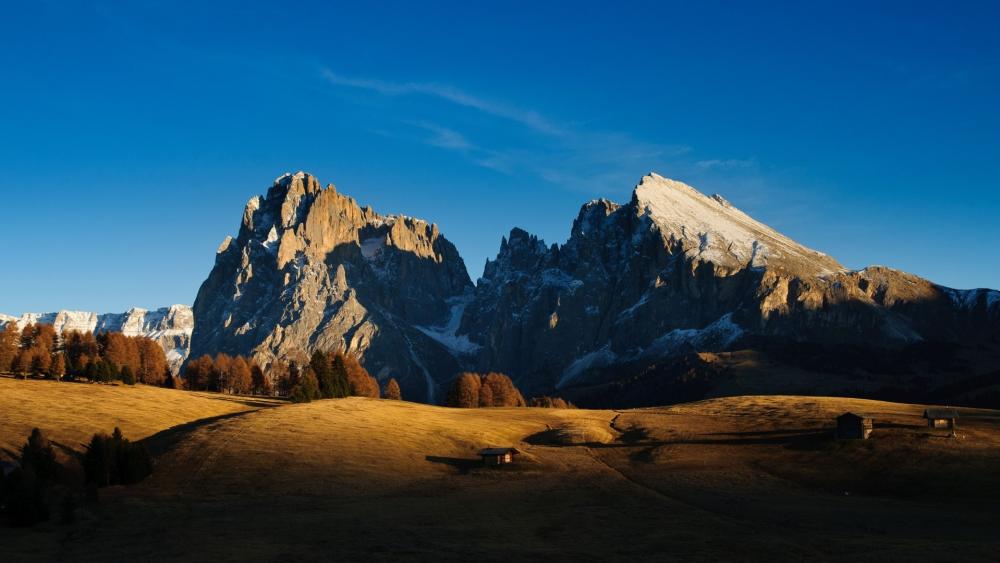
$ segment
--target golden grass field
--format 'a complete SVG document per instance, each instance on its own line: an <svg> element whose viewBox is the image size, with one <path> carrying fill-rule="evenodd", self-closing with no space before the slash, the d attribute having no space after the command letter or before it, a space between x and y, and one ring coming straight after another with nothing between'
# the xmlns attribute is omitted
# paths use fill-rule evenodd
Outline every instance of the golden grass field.
<svg viewBox="0 0 1000 563"><path fill-rule="evenodd" d="M12 452L17 452L33 428L39 426L55 443L76 450L96 432L111 433L116 426L120 427L126 436L136 439L144 438L166 428L196 420L226 415L255 408L274 401L236 397L217 394L179 391L141 385L133 386L78 383L58 383L47 380L17 380L10 377L0 377L0 459L10 459Z"/></svg>
<svg viewBox="0 0 1000 563"><path fill-rule="evenodd" d="M36 424L67 444L80 443L79 434L120 424L128 437L144 438L156 457L155 474L137 486L102 489L100 503L83 507L78 522L67 527L48 522L30 530L0 529L0 560L242 561L249 560L311 561L622 560L995 560L1000 552L1000 411L961 409L958 439L924 429L920 406L850 399L776 396L733 397L667 407L622 411L560 410L519 408L453 409L402 402L354 398L297 405L177 391L0 379L0 427L5 445L23 441L24 429ZM875 415L876 433L865 443L835 442L830 436L834 417L847 409ZM516 465L501 469L478 467L475 452L487 445L513 445L525 452Z"/></svg>

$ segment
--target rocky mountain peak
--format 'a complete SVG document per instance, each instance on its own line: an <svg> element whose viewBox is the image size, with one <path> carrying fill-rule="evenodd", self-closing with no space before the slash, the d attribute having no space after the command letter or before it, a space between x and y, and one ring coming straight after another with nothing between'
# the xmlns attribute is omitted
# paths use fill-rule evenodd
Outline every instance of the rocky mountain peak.
<svg viewBox="0 0 1000 563"><path fill-rule="evenodd" d="M324 188L316 178L304 172L294 174L286 174L276 179L266 196L253 196L245 207L237 246L244 248L248 260L259 254L272 256L280 271L297 258L321 260L336 249L357 246L364 254L371 254L384 246L393 247L442 264L447 245L439 245L440 233L438 227L421 220L400 215L380 215L369 207L361 207L354 198L338 193L332 183ZM220 253L228 250L230 246L224 243L220 248Z"/></svg>
<svg viewBox="0 0 1000 563"><path fill-rule="evenodd" d="M459 334L478 347L478 369L503 371L532 394L605 383L617 373L694 352L723 351L761 341L779 347L798 342L892 348L995 331L996 310L1000 310L1000 294L984 290L958 291L939 287L917 277L879 266L851 273L830 257L805 247L744 213L720 195L706 196L689 185L651 173L636 184L631 201L623 206L602 199L582 205L567 243L546 250L544 243L519 228L503 239L495 260L488 262L472 301L466 304Z"/></svg>
<svg viewBox="0 0 1000 563"><path fill-rule="evenodd" d="M557 245L547 249L544 241L522 229L515 227L510 232L508 237L502 237L499 252L494 260L487 260L480 283L484 283L491 288L497 288L496 282L505 282L522 276L535 270L542 265L552 262L558 251Z"/></svg>
<svg viewBox="0 0 1000 563"><path fill-rule="evenodd" d="M473 287L458 252L433 223L400 215L381 215L305 173L280 176L264 196L252 197L244 210L239 236L224 243L195 303L192 353L251 354L264 365L277 359L304 361L313 350L343 349L356 354L378 379L397 378L407 398L435 402L458 371L503 371L528 393L589 393L604 385L633 385L621 379L638 369L693 353L729 352L753 345L781 351L845 345L878 352L937 342L999 342L1000 293L988 290L955 291L882 266L849 272L832 258L801 245L743 212L719 195L708 196L683 183L653 173L643 177L624 206L601 198L582 205L565 245L552 245L517 227L502 239L496 258L487 262L480 282Z"/></svg>
<svg viewBox="0 0 1000 563"><path fill-rule="evenodd" d="M544 241L524 230L516 227L510 231L507 246L509 251L526 252L536 254L542 254L547 250Z"/></svg>
<svg viewBox="0 0 1000 563"><path fill-rule="evenodd" d="M775 268L802 274L830 274L844 269L837 261L826 255L806 247L747 215L719 195L708 197L687 184L652 173L642 178L635 188L631 204L639 217L647 217L659 228L664 240L677 245L681 251L695 258L700 262L710 262L720 270L732 272L747 268Z"/></svg>
<svg viewBox="0 0 1000 563"><path fill-rule="evenodd" d="M616 203L606 199L597 199L589 202L583 205L580 210L577 217L574 221L571 232L571 238L579 238L586 237L597 232L602 226L606 224L607 217L619 210L621 206Z"/></svg>
<svg viewBox="0 0 1000 563"><path fill-rule="evenodd" d="M273 186L270 190L283 192L288 195L298 195L314 193L318 192L321 188L319 181L312 175L303 171L299 171L295 173L286 173L275 179Z"/></svg>
<svg viewBox="0 0 1000 563"><path fill-rule="evenodd" d="M341 349L364 356L366 366L375 373L388 369L413 396L433 398L437 390L430 369L453 360L417 327L435 327L447 323L453 304L449 300L460 297L473 286L455 247L443 237L435 224L402 215L381 215L329 185L324 188L314 176L301 172L278 177L265 195L251 198L244 210L239 236L220 249L213 271L200 290L194 306L196 325L193 341L194 354L222 351L253 355L264 364L276 359L303 360L313 351Z"/></svg>

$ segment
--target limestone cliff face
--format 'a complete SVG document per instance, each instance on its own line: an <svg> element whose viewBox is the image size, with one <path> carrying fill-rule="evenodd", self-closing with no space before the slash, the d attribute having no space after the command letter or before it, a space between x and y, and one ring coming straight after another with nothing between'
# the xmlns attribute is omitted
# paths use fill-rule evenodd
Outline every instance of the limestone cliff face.
<svg viewBox="0 0 1000 563"><path fill-rule="evenodd" d="M219 248L213 270L200 289L193 308L196 322L192 342L192 356L221 352L252 355L265 365L276 358L303 361L315 350L345 349L360 356L368 370L381 379L396 377L408 398L433 402L458 368L455 358L422 328L446 324L454 303L473 288L456 248L430 223L403 216L382 216L337 191L332 185L323 188L313 176L301 173L279 177L265 195L252 198L247 204L237 239L227 238Z"/></svg>
<svg viewBox="0 0 1000 563"><path fill-rule="evenodd" d="M1000 293L988 290L958 291L941 287L917 277L880 266L850 272L830 257L800 245L746 215L719 196L704 196L687 185L650 174L637 185L630 203L621 206L601 199L583 205L566 245L549 245L516 228L502 242L496 260L488 262L457 332L479 346L478 367L507 372L526 393L547 393L590 383L588 372L609 373L608 366L649 364L699 351L721 351L764 344L804 342L889 349L924 341L965 342L1000 335Z"/></svg>
<svg viewBox="0 0 1000 563"><path fill-rule="evenodd" d="M862 359L889 350L894 362L911 347L923 343L947 343L1000 348L1000 293L990 290L952 290L883 266L851 272L827 255L805 247L741 212L720 196L706 196L687 185L652 174L642 179L625 205L599 199L582 206L566 244L550 246L521 229L512 229L474 287L456 250L433 225L409 217L380 215L304 173L281 176L265 195L249 200L238 236L220 245L213 270L195 300L191 355L221 352L251 354L265 364L276 358L304 361L313 350L344 349L358 354L367 368L379 378L397 377L407 398L435 402L459 371L470 369L507 372L526 394L570 394L649 367L693 354L752 349L783 350L824 346L835 350L862 349ZM674 373L659 368L641 373Z"/></svg>

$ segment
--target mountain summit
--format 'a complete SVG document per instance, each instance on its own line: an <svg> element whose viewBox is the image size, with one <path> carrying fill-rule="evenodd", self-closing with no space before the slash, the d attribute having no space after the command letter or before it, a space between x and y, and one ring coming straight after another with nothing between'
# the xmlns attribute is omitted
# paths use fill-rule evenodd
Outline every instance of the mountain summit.
<svg viewBox="0 0 1000 563"><path fill-rule="evenodd" d="M512 229L474 287L456 250L431 223L403 216L381 215L302 172L280 176L266 194L249 200L237 238L224 241L196 301L192 354L221 352L251 354L264 364L276 359L304 361L313 350L344 349L359 355L368 369L382 380L396 376L408 397L433 403L461 369L503 371L528 394L557 393L588 403L623 404L653 403L724 393L734 385L747 385L741 392L852 392L884 395L894 388L926 393L1000 367L1000 357L968 350L1000 350L1000 293L990 290L956 291L886 267L849 271L829 256L803 246L735 208L721 196L707 196L687 185L652 173L642 178L626 205L598 199L582 206L566 243L550 245L521 229Z"/></svg>
<svg viewBox="0 0 1000 563"><path fill-rule="evenodd" d="M796 273L827 274L845 270L840 264L826 255L803 246L743 213L718 194L710 197L683 183L650 172L634 189L632 205L641 216L648 216L666 239L671 239L681 246L684 252L702 262L710 262L719 267L734 271L744 268L770 267Z"/></svg>
<svg viewBox="0 0 1000 563"><path fill-rule="evenodd" d="M917 277L881 266L850 272L831 257L801 245L737 209L720 196L707 196L683 183L650 173L636 185L630 202L622 206L602 199L584 204L565 244L550 246L519 228L502 241L496 259L488 262L457 332L480 347L477 367L507 372L528 393L560 393L585 402L596 396L606 405L667 402L676 399L678 373L664 373L664 366L713 363L708 371L726 370L726 362L759 366L744 372L763 373L773 361L804 373L823 371L822 386L812 379L758 381L743 392L809 392L864 388L867 393L888 386L886 372L905 373L903 387L915 380L930 388L968 371L959 356L959 346L1000 347L1000 293L988 290L959 291L941 287ZM699 382L701 393L725 392L718 382L728 378L713 376L713 382ZM682 361L693 354L727 352L752 349L753 355L702 356ZM939 373L928 377L925 365L913 365L928 357L936 360ZM845 374L873 370L869 380L853 381Z"/></svg>
<svg viewBox="0 0 1000 563"><path fill-rule="evenodd" d="M452 302L473 288L464 265L455 247L440 234L436 225L401 215L381 215L338 192L333 185L322 187L314 176L301 172L278 177L265 195L252 197L246 206L237 238L227 238L218 249L214 268L198 292L193 308L196 321L192 341L192 358L204 353L251 354L264 365L276 359L305 362L314 350L344 349L363 357L367 368L381 378L396 377L409 397L434 402L440 391L436 373L450 376L459 368L450 354L418 327L445 325L452 311Z"/></svg>

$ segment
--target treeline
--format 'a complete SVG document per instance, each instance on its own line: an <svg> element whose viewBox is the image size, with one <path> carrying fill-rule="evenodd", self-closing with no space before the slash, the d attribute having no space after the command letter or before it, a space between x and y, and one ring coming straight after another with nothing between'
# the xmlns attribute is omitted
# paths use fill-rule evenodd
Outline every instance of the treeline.
<svg viewBox="0 0 1000 563"><path fill-rule="evenodd" d="M294 402L307 402L320 399L355 396L401 400L400 388L395 379L390 379L382 390L375 378L371 376L354 356L340 351L325 352L315 351L307 364L274 360L265 370L252 360L241 356L230 356L221 352L214 357L206 355L188 362L184 370L184 384L187 389L239 394L273 395L290 397Z"/></svg>
<svg viewBox="0 0 1000 563"><path fill-rule="evenodd" d="M501 373L491 372L484 374L469 372L463 372L455 379L449 391L446 401L447 406L462 408L495 407L522 407L526 406L550 408L575 408L572 404L558 397L536 397L526 402L523 396L507 375Z"/></svg>
<svg viewBox="0 0 1000 563"><path fill-rule="evenodd" d="M211 391L234 394L274 395L274 387L258 364L252 360L239 355L233 357L221 352L213 358L207 354L187 362L184 371L184 387L190 390Z"/></svg>
<svg viewBox="0 0 1000 563"><path fill-rule="evenodd" d="M577 408L574 404L559 397L553 397L543 396L533 398L528 401L528 406L532 407L547 408L568 408L573 409Z"/></svg>
<svg viewBox="0 0 1000 563"><path fill-rule="evenodd" d="M14 323L7 323L0 332L0 371L22 376L33 375L57 380L83 378L97 382L121 381L127 384L140 383L199 391L208 391L232 394L288 397L295 402L307 402L320 399L355 396L401 400L400 386L394 378L388 380L383 389L353 355L340 351L327 352L315 351L307 363L274 360L265 369L250 358L222 353L190 359L184 367L182 380L171 375L163 348L152 339L142 336L129 337L117 332L99 333L68 331L59 336L50 324L29 324L19 331ZM519 407L576 408L559 397L536 397L527 401L506 374L491 372L482 374L464 371L455 379L447 396L445 405L464 408L487 407Z"/></svg>
<svg viewBox="0 0 1000 563"><path fill-rule="evenodd" d="M526 403L522 395L507 375L494 372L483 374L467 372L460 374L453 383L446 400L448 406L464 408L487 407L524 407Z"/></svg>
<svg viewBox="0 0 1000 563"><path fill-rule="evenodd" d="M156 341L144 336L126 336L117 332L100 333L68 331L59 336L51 324L28 324L19 331L14 322L8 322L0 332L0 372L8 372L20 376L48 377L56 380L65 379L86 378L92 381L107 382L119 380L128 384L141 383L163 385L173 383L164 351Z"/></svg>
<svg viewBox="0 0 1000 563"><path fill-rule="evenodd" d="M293 362L289 367L284 381L289 391L288 394L294 402L309 402L313 400L354 396L378 398L382 395L378 382L367 371L354 356L341 351L325 352L315 351L306 366L299 366ZM400 400L399 386L395 379L391 379L386 383L385 398Z"/></svg>

